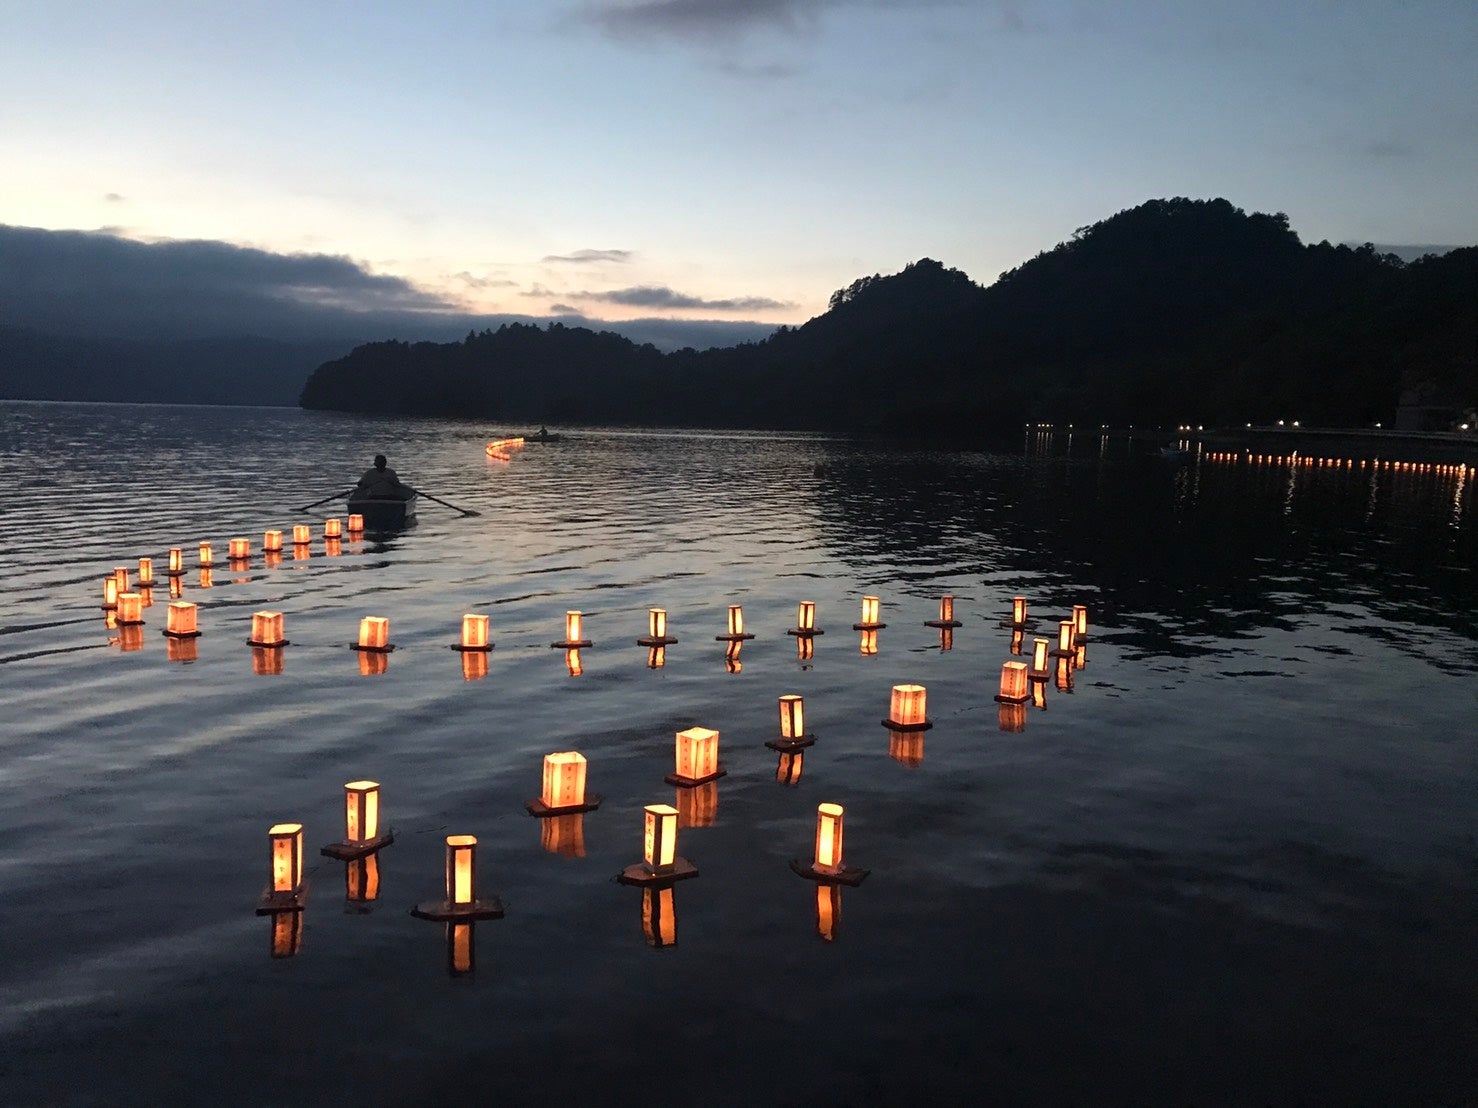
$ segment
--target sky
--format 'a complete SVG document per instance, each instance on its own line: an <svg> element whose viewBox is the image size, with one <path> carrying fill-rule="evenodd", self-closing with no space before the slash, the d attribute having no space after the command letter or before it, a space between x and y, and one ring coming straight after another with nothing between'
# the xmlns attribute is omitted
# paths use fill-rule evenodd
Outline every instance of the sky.
<svg viewBox="0 0 1478 1108"><path fill-rule="evenodd" d="M371 277L400 278L425 305L475 313L800 322L822 312L833 289L931 256L985 284L1088 224L1156 196L1225 197L1246 210L1285 211L1304 241L1478 244L1478 2L934 0L530 0L262 3L7 0L0 21L0 225L109 232L135 241L209 240L265 252L346 257Z"/></svg>

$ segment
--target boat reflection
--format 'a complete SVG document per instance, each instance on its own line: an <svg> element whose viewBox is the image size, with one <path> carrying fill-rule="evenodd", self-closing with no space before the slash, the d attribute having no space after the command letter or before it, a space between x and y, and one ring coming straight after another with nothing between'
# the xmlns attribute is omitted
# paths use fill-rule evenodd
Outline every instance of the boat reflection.
<svg viewBox="0 0 1478 1108"><path fill-rule="evenodd" d="M799 751L792 753L780 753L776 773L776 781L787 786L794 786L800 783L803 770L803 752Z"/></svg>
<svg viewBox="0 0 1478 1108"><path fill-rule="evenodd" d="M924 758L924 733L920 731L900 731L889 729L889 757L909 768L915 768L921 765Z"/></svg>
<svg viewBox="0 0 1478 1108"><path fill-rule="evenodd" d="M718 781L710 781L697 786L677 788L675 806L678 811L678 828L700 828L712 826L716 819L718 795Z"/></svg>
<svg viewBox="0 0 1478 1108"><path fill-rule="evenodd" d="M676 945L676 925L674 889L672 885L645 887L642 892L642 927L647 944L655 949Z"/></svg>
<svg viewBox="0 0 1478 1108"><path fill-rule="evenodd" d="M345 862L345 898L350 911L364 914L369 912L379 896L378 852L376 851Z"/></svg>
<svg viewBox="0 0 1478 1108"><path fill-rule="evenodd" d="M541 846L546 852L569 858L582 858L586 856L583 821L584 813L563 814L539 819Z"/></svg>
<svg viewBox="0 0 1478 1108"><path fill-rule="evenodd" d="M841 921L841 885L817 883L815 890L816 906L816 928L818 936L825 942L835 942Z"/></svg>

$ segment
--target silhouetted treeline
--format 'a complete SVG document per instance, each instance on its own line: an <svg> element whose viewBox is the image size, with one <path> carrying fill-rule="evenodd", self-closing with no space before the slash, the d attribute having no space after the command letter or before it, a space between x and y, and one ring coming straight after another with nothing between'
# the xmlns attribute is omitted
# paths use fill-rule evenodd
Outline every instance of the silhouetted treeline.
<svg viewBox="0 0 1478 1108"><path fill-rule="evenodd" d="M564 326L507 325L452 344L375 342L319 367L302 392L304 407L529 421L956 432L1014 427L1029 420L1208 424L1295 418L1311 423L1359 425L1391 418L1401 389L1429 381L1444 400L1460 407L1478 404L1478 247L1407 263L1369 248L1301 244L1283 214L1247 214L1224 200L1150 200L1075 233L1074 238L1006 273L988 289L928 258L895 275L865 277L832 295L828 311L797 328L783 327L762 342L700 352L686 349L667 354L617 335Z"/></svg>

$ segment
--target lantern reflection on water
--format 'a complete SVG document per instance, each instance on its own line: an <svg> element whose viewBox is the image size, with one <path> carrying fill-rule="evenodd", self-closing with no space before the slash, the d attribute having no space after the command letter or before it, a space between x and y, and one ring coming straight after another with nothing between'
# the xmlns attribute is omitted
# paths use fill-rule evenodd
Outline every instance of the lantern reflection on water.
<svg viewBox="0 0 1478 1108"><path fill-rule="evenodd" d="M252 647L252 671L254 676L281 676L284 672L284 651L278 648L260 647Z"/></svg>
<svg viewBox="0 0 1478 1108"><path fill-rule="evenodd" d="M120 651L126 653L140 650L143 645L143 633L141 625L125 625L117 628L118 633L116 637L110 640L110 645L116 645Z"/></svg>
<svg viewBox="0 0 1478 1108"><path fill-rule="evenodd" d="M666 646L654 646L649 649L647 660L647 668L652 669L660 669L665 667L665 658Z"/></svg>
<svg viewBox="0 0 1478 1108"><path fill-rule="evenodd" d="M1073 676L1074 670L1073 660L1069 657L1058 657L1055 674L1055 685L1060 691L1072 693L1074 680Z"/></svg>
<svg viewBox="0 0 1478 1108"><path fill-rule="evenodd" d="M208 589L213 587L213 568L206 566L202 566L198 571L198 587L202 589Z"/></svg>
<svg viewBox="0 0 1478 1108"><path fill-rule="evenodd" d="M841 885L818 883L816 887L816 921L817 933L821 939L827 942L835 942L841 919Z"/></svg>
<svg viewBox="0 0 1478 1108"><path fill-rule="evenodd" d="M625 884L650 885L669 883L698 876L698 870L691 862L676 853L679 813L675 807L657 804L644 807L644 854L641 862L626 867L617 877L618 882Z"/></svg>
<svg viewBox="0 0 1478 1108"><path fill-rule="evenodd" d="M998 726L1001 731L1011 733L1024 732L1026 725L1026 703L1008 702L1004 701L999 704L998 715Z"/></svg>
<svg viewBox="0 0 1478 1108"><path fill-rule="evenodd" d="M664 778L667 783L685 787L693 787L725 776L727 772L718 762L719 731L700 727L693 727L675 734L675 771Z"/></svg>
<svg viewBox="0 0 1478 1108"><path fill-rule="evenodd" d="M586 854L583 827L584 813L578 812L540 819L541 835L541 846L546 852L572 858L583 858Z"/></svg>
<svg viewBox="0 0 1478 1108"><path fill-rule="evenodd" d="M716 636L716 640L737 643L741 641L753 639L753 635L744 631L744 625L742 607L738 605L729 605L727 617L727 633Z"/></svg>
<svg viewBox="0 0 1478 1108"><path fill-rule="evenodd" d="M804 699L800 694L785 694L778 698L780 729L780 737L764 744L771 749L788 753L803 749L814 744L817 736L805 732Z"/></svg>
<svg viewBox="0 0 1478 1108"><path fill-rule="evenodd" d="M167 623L163 633L173 638L194 638L200 635L197 625L197 607L193 602L181 601L173 601L167 607Z"/></svg>
<svg viewBox="0 0 1478 1108"><path fill-rule="evenodd" d="M657 948L673 946L676 942L676 927L674 889L669 885L643 888L642 917L643 932L650 947Z"/></svg>
<svg viewBox="0 0 1478 1108"><path fill-rule="evenodd" d="M303 826L299 823L280 823L269 828L270 872L269 884L263 894L261 903L257 910L258 914L282 911L298 911L303 907L305 890L303 866Z"/></svg>
<svg viewBox="0 0 1478 1108"><path fill-rule="evenodd" d="M566 611L565 624L565 638L557 642L551 644L551 647L569 649L589 647L593 645L590 641L583 638L583 613L575 610Z"/></svg>
<svg viewBox="0 0 1478 1108"><path fill-rule="evenodd" d="M1002 664L999 690L994 699L1002 703L1023 704L1030 696L1027 666L1021 662L1009 661Z"/></svg>
<svg viewBox="0 0 1478 1108"><path fill-rule="evenodd" d="M366 779L345 783L345 835L343 840L321 847L320 854L344 860L351 860L377 851L395 842L393 829L380 830L380 784Z"/></svg>
<svg viewBox="0 0 1478 1108"><path fill-rule="evenodd" d="M943 629L957 628L963 624L954 617L954 596L946 594L940 598L939 615L937 619L925 621L925 625Z"/></svg>
<svg viewBox="0 0 1478 1108"><path fill-rule="evenodd" d="M463 678L465 682L471 682L483 679L488 675L489 669L488 654L484 652L469 651L460 653Z"/></svg>
<svg viewBox="0 0 1478 1108"><path fill-rule="evenodd" d="M667 614L664 608L651 608L649 612L649 621L648 634L638 639L636 644L651 647L659 647L677 643L677 639L668 635L667 630Z"/></svg>
<svg viewBox="0 0 1478 1108"><path fill-rule="evenodd" d="M874 630L862 630L860 634L859 652L863 656L876 656L878 652L878 632Z"/></svg>
<svg viewBox="0 0 1478 1108"><path fill-rule="evenodd" d="M889 746L889 757L903 765L910 768L917 768L924 759L924 734L919 731L910 732L890 731Z"/></svg>
<svg viewBox="0 0 1478 1108"><path fill-rule="evenodd" d="M284 909L267 912L271 917L270 950L272 959L290 958L301 950L305 912L291 909Z"/></svg>
<svg viewBox="0 0 1478 1108"><path fill-rule="evenodd" d="M495 896L485 899L477 897L475 860L477 837L470 835L452 835L445 838L446 852L445 863L446 895L444 900L422 902L412 909L411 914L422 919L467 921L477 919L501 919L504 913L501 903Z"/></svg>
<svg viewBox="0 0 1478 1108"><path fill-rule="evenodd" d="M247 643L253 647L270 648L280 648L290 644L285 638L284 617L281 612L267 611L259 611L252 614L251 632Z"/></svg>
<svg viewBox="0 0 1478 1108"><path fill-rule="evenodd" d="M804 638L822 634L825 632L815 626L816 604L812 601L801 601L798 606L797 626L786 633Z"/></svg>
<svg viewBox="0 0 1478 1108"><path fill-rule="evenodd" d="M893 730L927 730L933 726L926 716L926 690L924 686L911 684L893 685L890 706L890 713L888 718L882 721L883 725Z"/></svg>
<svg viewBox="0 0 1478 1108"><path fill-rule="evenodd" d="M1047 684L1043 681L1037 681L1033 680L1031 684L1033 706L1043 710L1047 708L1045 690Z"/></svg>
<svg viewBox="0 0 1478 1108"><path fill-rule="evenodd" d="M182 579L178 576L169 576L169 596L173 599L177 599L181 597L183 588Z"/></svg>
<svg viewBox="0 0 1478 1108"><path fill-rule="evenodd" d="M385 617L366 616L360 620L358 641L352 645L355 650L387 653L395 649L388 641L389 620Z"/></svg>
<svg viewBox="0 0 1478 1108"><path fill-rule="evenodd" d="M378 900L379 884L378 855L374 851L365 855L347 860L345 868L346 901L359 904L369 904Z"/></svg>
<svg viewBox="0 0 1478 1108"><path fill-rule="evenodd" d="M464 651L489 651L493 648L489 635L490 616L484 614L467 613L463 615L461 629L461 641L453 645L453 649Z"/></svg>
<svg viewBox="0 0 1478 1108"><path fill-rule="evenodd" d="M800 751L793 753L781 753L777 764L776 775L776 782L789 786L796 786L802 778L804 753Z"/></svg>
<svg viewBox="0 0 1478 1108"><path fill-rule="evenodd" d="M1020 655L1024 644L1024 631L1019 628L1013 630L1010 642L1010 653L1013 655Z"/></svg>
<svg viewBox="0 0 1478 1108"><path fill-rule="evenodd" d="M863 596L861 600L861 616L858 622L853 625L853 630L868 631L874 631L886 627L885 623L880 622L880 599L875 596Z"/></svg>
<svg viewBox="0 0 1478 1108"><path fill-rule="evenodd" d="M389 656L388 652L363 650L356 652L360 676L379 676L385 674L388 670Z"/></svg>
<svg viewBox="0 0 1478 1108"><path fill-rule="evenodd" d="M475 923L446 920L447 972L453 978L471 975L475 972Z"/></svg>
<svg viewBox="0 0 1478 1108"><path fill-rule="evenodd" d="M570 676L577 677L583 675L583 665L579 649L575 648L566 650L565 659L568 672Z"/></svg>
<svg viewBox="0 0 1478 1108"><path fill-rule="evenodd" d="M728 673L735 674L742 672L743 665L740 659L741 650L743 645L741 641L731 641L725 649L725 668Z"/></svg>
<svg viewBox="0 0 1478 1108"><path fill-rule="evenodd" d="M813 638L808 635L797 638L797 660L802 663L810 662L813 658L815 646ZM801 669L809 669L812 667L803 664Z"/></svg>
<svg viewBox="0 0 1478 1108"><path fill-rule="evenodd" d="M166 657L169 662L187 664L193 663L199 660L198 645L198 637L184 638L169 637L166 641Z"/></svg>
<svg viewBox="0 0 1478 1108"><path fill-rule="evenodd" d="M949 627L941 627L939 630L939 648L941 652L951 651L953 646L953 629Z"/></svg>
<svg viewBox="0 0 1478 1108"><path fill-rule="evenodd" d="M678 826L685 828L703 828L712 826L716 819L718 788L716 781L711 781L704 784L690 788L677 787L675 794L675 806L678 810Z"/></svg>
<svg viewBox="0 0 1478 1108"><path fill-rule="evenodd" d="M813 861L807 865L793 859L789 864L792 871L803 877L829 884L859 885L870 871L844 866L843 861L843 823L844 811L841 805L833 803L823 803L818 806Z"/></svg>
<svg viewBox="0 0 1478 1108"><path fill-rule="evenodd" d="M577 751L548 753L543 760L542 786L540 798L526 802L525 807L530 814L541 817L597 810L603 798L595 793L587 795L586 788L588 765L586 758Z"/></svg>

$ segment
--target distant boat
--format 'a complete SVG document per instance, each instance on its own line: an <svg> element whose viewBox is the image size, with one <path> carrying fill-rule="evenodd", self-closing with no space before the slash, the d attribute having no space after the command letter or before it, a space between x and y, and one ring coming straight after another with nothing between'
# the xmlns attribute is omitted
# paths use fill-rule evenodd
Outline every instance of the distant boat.
<svg viewBox="0 0 1478 1108"><path fill-rule="evenodd" d="M524 443L552 443L562 441L562 435L545 431L530 433L524 436Z"/></svg>
<svg viewBox="0 0 1478 1108"><path fill-rule="evenodd" d="M408 498L375 498L356 494L357 490L347 500L347 513L363 516L366 531L389 531L400 530L414 525L416 521L416 509L417 495L413 490Z"/></svg>
<svg viewBox="0 0 1478 1108"><path fill-rule="evenodd" d="M1173 464L1180 464L1188 462L1191 456L1191 451L1183 448L1168 446L1162 446L1159 450L1159 458L1163 461Z"/></svg>

